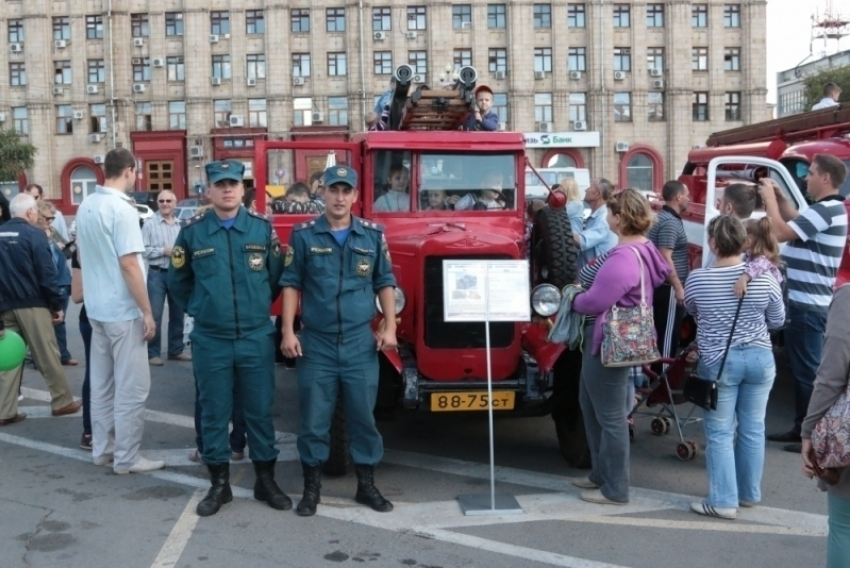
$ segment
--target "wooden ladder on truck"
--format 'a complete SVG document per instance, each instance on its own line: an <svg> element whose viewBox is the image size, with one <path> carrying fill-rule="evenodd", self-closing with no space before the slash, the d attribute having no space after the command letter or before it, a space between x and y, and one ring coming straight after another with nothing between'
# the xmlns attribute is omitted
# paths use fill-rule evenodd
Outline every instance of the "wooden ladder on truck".
<svg viewBox="0 0 850 568"><path fill-rule="evenodd" d="M737 144L763 142L779 140L788 144L813 140L821 140L850 133L850 103L844 103L837 106L776 119L753 125L746 126L715 133L708 138L707 143L708 147L728 146Z"/></svg>
<svg viewBox="0 0 850 568"><path fill-rule="evenodd" d="M477 71L471 67L465 67L460 70L454 83L441 88L433 89L426 84L420 85L408 96L411 83L414 76L411 67L402 64L395 72L396 85L390 105L390 117L388 130L425 131L441 131L458 130L474 110L475 100L474 90L477 77Z"/></svg>

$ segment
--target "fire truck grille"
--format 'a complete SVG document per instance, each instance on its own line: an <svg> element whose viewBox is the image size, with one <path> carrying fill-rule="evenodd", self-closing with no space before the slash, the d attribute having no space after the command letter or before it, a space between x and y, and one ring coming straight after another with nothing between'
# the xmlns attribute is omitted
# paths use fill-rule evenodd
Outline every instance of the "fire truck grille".
<svg viewBox="0 0 850 568"><path fill-rule="evenodd" d="M485 326L484 322L444 322L443 274L442 263L444 259L454 257L426 257L424 270L425 344L431 349L484 349L486 345ZM514 341L515 326L514 322L491 322L490 327L491 348L503 348L509 346ZM496 255L464 256L464 260L479 260L483 259L510 260L510 256Z"/></svg>

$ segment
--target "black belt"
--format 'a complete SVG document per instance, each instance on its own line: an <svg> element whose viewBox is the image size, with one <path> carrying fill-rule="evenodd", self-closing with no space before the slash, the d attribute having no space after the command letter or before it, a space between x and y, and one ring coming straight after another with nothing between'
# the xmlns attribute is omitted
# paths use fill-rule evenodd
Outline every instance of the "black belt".
<svg viewBox="0 0 850 568"><path fill-rule="evenodd" d="M156 271L160 271L167 272L168 268L165 268L157 266L150 265L149 268L151 270Z"/></svg>

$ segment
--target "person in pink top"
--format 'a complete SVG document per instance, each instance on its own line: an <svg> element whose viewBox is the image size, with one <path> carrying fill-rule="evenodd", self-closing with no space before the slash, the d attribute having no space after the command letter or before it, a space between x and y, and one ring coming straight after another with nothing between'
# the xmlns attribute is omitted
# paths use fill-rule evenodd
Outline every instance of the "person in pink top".
<svg viewBox="0 0 850 568"><path fill-rule="evenodd" d="M612 306L631 307L638 305L641 300L640 276L641 266L634 251L639 254L643 262L647 305L652 306L652 290L667 279L671 268L659 251L645 236L652 223L652 215L648 202L638 190L628 189L613 196L608 202L607 220L611 229L618 236L618 243L606 257L591 287L575 297L572 307L575 312L598 317L586 324L580 387L580 401L592 462L592 470L587 478L573 481L576 486L586 489L580 496L584 501L601 504L625 504L629 502L629 440L626 405L622 402L627 399L630 367L611 368L602 365L600 351L605 314Z"/></svg>

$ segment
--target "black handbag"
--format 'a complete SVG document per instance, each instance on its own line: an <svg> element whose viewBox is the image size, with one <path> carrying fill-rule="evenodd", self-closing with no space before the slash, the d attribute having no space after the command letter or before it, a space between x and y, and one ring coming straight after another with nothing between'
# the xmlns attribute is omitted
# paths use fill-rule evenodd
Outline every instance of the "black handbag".
<svg viewBox="0 0 850 568"><path fill-rule="evenodd" d="M744 298L742 297L738 303L732 326L718 373L716 379L712 380L701 378L694 374L689 375L686 380L683 387L683 396L690 402L698 406L707 410L716 410L718 399L717 383L720 379L724 368Z"/></svg>

